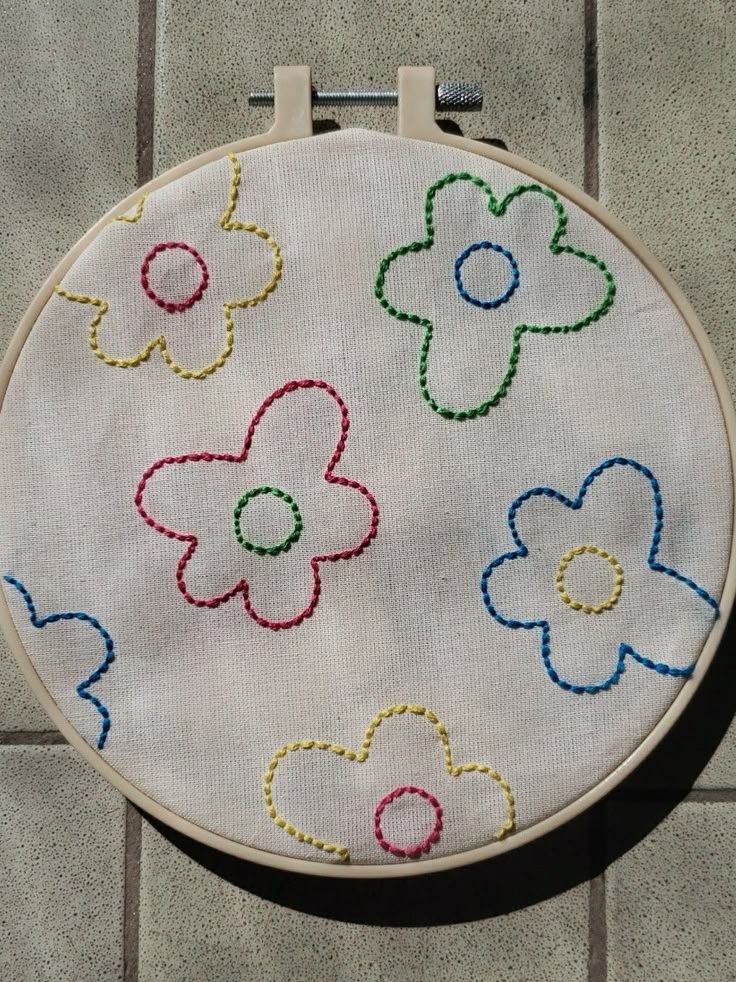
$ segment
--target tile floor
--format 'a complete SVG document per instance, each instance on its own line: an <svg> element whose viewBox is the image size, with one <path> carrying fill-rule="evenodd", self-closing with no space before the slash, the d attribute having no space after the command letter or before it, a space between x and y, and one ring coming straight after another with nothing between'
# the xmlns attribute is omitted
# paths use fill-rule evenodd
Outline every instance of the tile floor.
<svg viewBox="0 0 736 982"><path fill-rule="evenodd" d="M494 138L587 188L634 228L674 274L695 304L736 392L733 221L736 203L734 102L736 18L731 0L553 0L512 0L494 5L466 0L368 4L353 0L287 1L282 8L245 2L204 5L193 0L67 0L57 5L0 0L0 62L6 82L0 95L0 179L3 191L0 342L6 344L27 302L58 259L98 216L148 176L211 146L267 127L268 111L248 109L247 89L268 86L272 64L312 63L317 84L391 86L399 63L435 63L440 77L481 79L487 95L482 113L456 120L470 137ZM0 978L9 982L276 980L453 980L727 982L736 978L736 728L727 728L735 670L721 657L685 718L658 753L609 802L568 833L567 847L540 847L511 862L406 893L411 905L375 886L358 903L326 884L242 871L195 851L199 863L165 839L76 757L47 721L4 647L0 645ZM341 124L393 128L391 110L320 111ZM376 927L378 909L392 911L405 927ZM368 927L345 921L359 906ZM421 927L444 918L465 923Z"/></svg>

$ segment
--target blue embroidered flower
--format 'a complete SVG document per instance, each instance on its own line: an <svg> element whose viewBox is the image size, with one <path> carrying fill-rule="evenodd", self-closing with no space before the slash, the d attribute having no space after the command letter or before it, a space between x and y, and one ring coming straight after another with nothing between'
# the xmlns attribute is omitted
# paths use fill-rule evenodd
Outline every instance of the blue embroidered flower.
<svg viewBox="0 0 736 982"><path fill-rule="evenodd" d="M646 667L662 675L687 677L693 670L694 664L678 667L647 657L634 647L635 638L623 639L618 643L616 668L602 681L590 684L576 683L564 678L555 666L561 653L558 645L553 651L554 637L569 634L569 625L562 622L565 617L617 618L621 623L619 637L635 625L637 610L651 620L651 611L640 602L628 605L626 619L620 617L619 599L627 594L624 586L625 570L615 555L596 543L575 543L560 557L555 574L548 578L549 596L555 598L555 632L550 617L531 617L524 619L507 616L499 611L498 593L506 594L506 603L523 606L525 599L517 584L512 593L503 588L503 576L499 582L501 567L513 560L527 559L532 563L547 559L543 550L525 543L516 525L521 508L532 499L547 498L559 503L570 513L582 509L591 486L604 473L624 468L644 477L649 484L653 517L653 528L647 551L636 574L660 573L682 585L711 608L715 619L719 616L718 602L693 580L659 561L658 556L664 519L660 487L653 473L645 466L630 458L612 457L599 464L584 479L576 496L572 499L550 487L540 486L531 488L515 498L508 509L507 523L516 548L494 558L483 571L480 584L483 601L490 615L501 624L512 629L537 629L541 632L540 649L543 665L551 680L567 691L592 694L609 688L617 682L624 670L627 654ZM610 592L596 600L578 598L566 581L569 568L584 555L606 562L599 571L608 577ZM574 625L576 638L580 633L580 620Z"/></svg>

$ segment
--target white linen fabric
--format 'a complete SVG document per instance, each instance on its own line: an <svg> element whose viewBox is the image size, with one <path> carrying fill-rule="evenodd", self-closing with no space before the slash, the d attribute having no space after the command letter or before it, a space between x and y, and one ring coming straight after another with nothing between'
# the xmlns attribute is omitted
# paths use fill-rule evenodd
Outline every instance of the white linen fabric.
<svg viewBox="0 0 736 982"><path fill-rule="evenodd" d="M629 658L617 685L594 695L566 692L550 679L540 658L540 629L511 629L491 618L481 598L480 573L493 558L514 548L506 518L510 502L527 489L544 484L574 498L585 476L603 460L620 455L648 466L661 485L664 513L659 559L719 599L727 572L734 488L726 432L711 377L686 324L653 276L614 236L571 202L563 240L604 260L618 289L608 314L571 335L524 334L517 373L504 399L481 418L454 422L431 411L417 382L423 327L389 316L373 294L378 262L396 247L424 237L424 199L430 184L451 172L466 171L488 180L498 197L530 179L496 162L455 149L355 129L240 154L242 180L233 221L256 222L274 237L283 255L283 277L263 303L234 311L234 348L225 364L204 380L181 379L154 350L147 362L125 370L105 364L91 352L87 336L95 308L54 294L38 319L16 364L0 415L0 569L25 583L41 615L80 609L98 618L115 640L116 661L90 690L108 707L112 723L103 755L126 779L173 812L215 833L264 850L319 862L340 860L292 837L270 819L264 800L263 776L276 749L310 737L359 750L372 716L395 703L429 706L447 729L454 763L482 762L499 771L513 789L518 830L557 812L611 772L651 730L686 681L659 674ZM321 592L312 616L276 632L249 617L240 594L214 608L193 606L176 586L176 566L188 543L159 534L137 512L133 497L144 470L160 458L204 450L238 455L252 417L270 393L300 378L325 380L341 395L350 416L346 444L334 471L369 489L381 512L376 536L358 556L320 564ZM267 620L287 620L302 611L312 594L311 556L355 548L370 528L370 500L358 489L326 482L322 476L340 437L340 406L325 389L301 388L276 400L258 423L247 459L163 466L147 482L143 505L155 521L198 540L183 577L192 596L209 599L247 578L253 608ZM652 488L642 474L621 465L597 477L577 512L545 496L526 501L516 519L530 556L507 562L490 576L489 593L504 618L549 620L553 662L564 677L587 685L612 673L622 640L654 661L683 667L695 661L713 625L713 611L695 591L646 565L653 526ZM496 219L480 187L459 180L435 196L435 246L397 259L386 275L386 297L396 306L433 320L428 382L439 403L472 407L494 390L505 370L515 323L573 323L596 305L604 292L601 274L588 262L547 248L556 220L548 197L525 193ZM148 196L139 222L112 222L71 268L62 287L109 302L99 327L100 346L116 357L129 357L162 332L177 363L196 369L215 358L224 340L223 302L256 294L272 275L272 250L254 234L221 228L233 169L226 157ZM395 786L416 784L436 796L444 811L443 830L427 857L453 854L492 841L506 811L499 785L484 773L447 774L440 735L426 718L406 713L381 723L364 763L316 749L287 754L273 775L273 803L290 824L348 849L353 864L409 862L380 848L373 830L374 807ZM101 718L75 688L103 658L99 635L77 620L34 629L18 591L4 583L5 596L29 657L55 701L84 738L95 746ZM233 534L233 508L244 491L267 484L293 496L305 525L300 539L278 557L246 551ZM585 542L607 549L624 567L624 586L616 607L593 616L564 605L553 580L565 551ZM172 314L156 306L140 286L140 266L149 248L166 241L188 242L208 264L209 285L190 309ZM468 304L454 286L454 258L479 240L502 244L518 262L519 286L509 301L490 311ZM432 827L432 806L415 795L404 795L384 810L383 833L400 846L419 841ZM289 507L271 495L253 499L240 516L245 538L273 544L292 528ZM171 249L151 262L150 286L180 302L200 281L192 255ZM509 279L509 262L497 251L482 248L462 266L466 289L480 297L498 296ZM587 554L571 563L565 578L571 596L597 602L611 590L611 567Z"/></svg>

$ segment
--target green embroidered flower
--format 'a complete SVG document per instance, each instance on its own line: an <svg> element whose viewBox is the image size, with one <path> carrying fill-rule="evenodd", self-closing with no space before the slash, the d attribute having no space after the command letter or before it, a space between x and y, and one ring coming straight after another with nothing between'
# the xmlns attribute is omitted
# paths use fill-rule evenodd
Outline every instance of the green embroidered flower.
<svg viewBox="0 0 736 982"><path fill-rule="evenodd" d="M536 183L518 186L499 201L491 188L482 178L463 172L449 174L434 182L427 191L425 202L425 237L396 248L381 260L375 283L375 295L386 311L398 320L411 322L422 327L424 332L419 357L419 385L423 398L435 412L448 419L463 420L484 415L504 398L516 374L521 353L521 340L524 333L565 334L577 331L601 318L612 305L616 289L613 277L602 260L591 254L561 241L566 232L567 216L564 206L555 192ZM442 404L432 393L428 379L428 364L435 331L443 328L428 317L396 306L386 296L387 274L396 260L408 254L431 250L435 242L434 207L437 193L456 182L470 182L482 190L487 199L487 210L497 219L502 218L513 201L529 193L542 195L548 199L554 212L555 225L547 247L552 256L571 255L600 271L601 291L596 303L578 318L564 323L545 322L531 323L521 319L521 298L529 289L527 272L504 245L488 240L470 242L446 271L446 277L440 272L440 283L444 283L466 303L487 312L489 320L494 319L494 312L501 307L510 310L519 309L520 321L516 322L511 333L510 349L503 374L483 400L476 405L465 408L454 408ZM475 296L467 289L463 276L463 266L468 260L473 261L477 253L502 257L500 261L508 264L509 281L504 291L495 296L493 290L484 292L482 297Z"/></svg>

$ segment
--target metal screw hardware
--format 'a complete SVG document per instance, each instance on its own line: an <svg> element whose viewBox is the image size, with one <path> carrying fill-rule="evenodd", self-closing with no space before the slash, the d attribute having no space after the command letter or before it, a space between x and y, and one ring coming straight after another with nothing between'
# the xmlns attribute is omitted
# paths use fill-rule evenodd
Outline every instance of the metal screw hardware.
<svg viewBox="0 0 736 982"><path fill-rule="evenodd" d="M399 93L395 90L367 90L313 90L312 101L315 106L364 105L397 105ZM459 82L443 82L436 87L436 110L441 111L476 111L481 109L483 100L482 87L479 83ZM273 105L275 94L271 91L252 91L249 95L249 104L253 106Z"/></svg>

